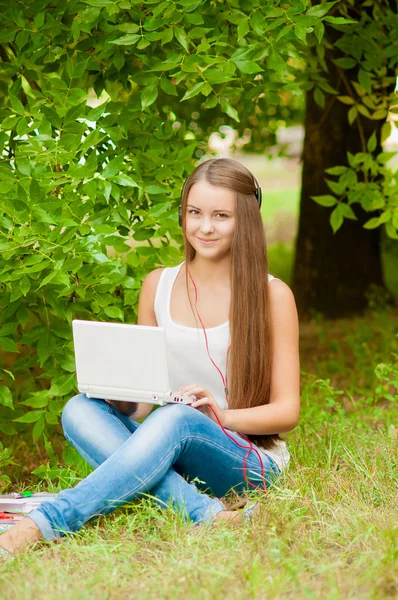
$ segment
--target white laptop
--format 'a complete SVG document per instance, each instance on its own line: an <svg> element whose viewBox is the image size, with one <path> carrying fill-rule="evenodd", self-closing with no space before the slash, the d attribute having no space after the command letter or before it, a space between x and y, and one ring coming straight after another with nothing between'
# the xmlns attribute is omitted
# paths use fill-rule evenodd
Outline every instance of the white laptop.
<svg viewBox="0 0 398 600"><path fill-rule="evenodd" d="M187 404L192 403L194 397L174 394L170 387L168 374L166 338L164 329L159 327L78 320L73 320L72 324L78 391L94 398L148 403L161 405L177 402Z"/></svg>

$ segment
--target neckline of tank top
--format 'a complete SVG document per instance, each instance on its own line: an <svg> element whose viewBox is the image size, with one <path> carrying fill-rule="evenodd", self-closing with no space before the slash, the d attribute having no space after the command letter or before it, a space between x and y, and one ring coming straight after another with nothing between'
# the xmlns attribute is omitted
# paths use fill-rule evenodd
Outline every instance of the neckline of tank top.
<svg viewBox="0 0 398 600"><path fill-rule="evenodd" d="M197 332L199 330L203 330L200 328L198 328L187 326L177 323L172 319L170 307L171 307L171 297L173 286L182 266L185 262L184 260L181 264L174 267L167 267L172 269L176 269L176 273L171 283L168 294L167 309L167 315L170 322L174 327L179 328L185 330L189 330ZM229 326L229 320L221 324L210 328L205 328L206 332L210 331L215 331ZM273 276L271 274L272 279L278 279Z"/></svg>
<svg viewBox="0 0 398 600"><path fill-rule="evenodd" d="M175 267L171 267L172 269L176 269L176 273L174 277L171 282L169 289L167 305L167 310L168 318L170 322L173 326L177 328L194 332L201 331L203 329L194 327L187 326L177 323L172 319L170 307L171 307L171 296L174 284L182 266L186 262L184 261L180 264ZM215 331L229 326L229 320L221 324L210 328L205 328L205 332L211 331Z"/></svg>

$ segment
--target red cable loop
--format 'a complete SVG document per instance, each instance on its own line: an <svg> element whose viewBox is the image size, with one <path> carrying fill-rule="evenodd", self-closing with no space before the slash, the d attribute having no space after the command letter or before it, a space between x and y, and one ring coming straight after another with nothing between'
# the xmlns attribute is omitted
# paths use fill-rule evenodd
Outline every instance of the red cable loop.
<svg viewBox="0 0 398 600"><path fill-rule="evenodd" d="M243 465L244 479L247 484L255 489L260 489L259 487L251 483L248 478L246 466L248 457L253 450L256 453L260 461L262 477L263 479L264 493L267 493L267 488L264 470L264 467L262 459L257 449L253 447L252 442L241 433L237 432L239 436L249 442L249 446L243 446L227 432L221 423L212 406L208 405L215 417L218 423L221 427L223 431L235 444L241 448L248 449L244 459ZM189 276L194 287L195 293L195 309L204 333L207 353L212 363L220 374L223 383L226 396L227 405L229 404L228 391L228 361L230 346L228 346L226 358L226 375L225 379L224 376L219 368L212 358L210 354L206 331L197 308L198 295L197 288L189 270L187 266Z"/></svg>

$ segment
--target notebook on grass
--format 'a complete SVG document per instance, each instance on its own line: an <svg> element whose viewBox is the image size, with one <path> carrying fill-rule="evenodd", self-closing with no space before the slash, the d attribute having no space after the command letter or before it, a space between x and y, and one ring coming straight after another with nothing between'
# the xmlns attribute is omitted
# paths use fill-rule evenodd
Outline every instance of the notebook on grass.
<svg viewBox="0 0 398 600"><path fill-rule="evenodd" d="M72 325L78 390L90 397L102 399L149 403L161 405L177 402L187 404L192 403L194 396L179 396L170 388L167 364L167 352L165 330L160 327L78 320L73 320Z"/></svg>

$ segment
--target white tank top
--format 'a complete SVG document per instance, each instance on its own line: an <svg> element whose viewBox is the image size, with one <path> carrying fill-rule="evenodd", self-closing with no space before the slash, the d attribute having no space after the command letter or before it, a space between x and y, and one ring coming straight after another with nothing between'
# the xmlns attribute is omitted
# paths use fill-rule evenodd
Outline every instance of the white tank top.
<svg viewBox="0 0 398 600"><path fill-rule="evenodd" d="M184 385L198 383L211 392L222 410L228 408L221 376L210 360L207 352L203 330L178 324L172 320L170 310L172 288L183 263L174 267L164 268L159 280L155 297L154 308L157 324L165 329L167 345L167 357L170 385L174 392ZM224 375L226 371L226 356L229 343L229 321L218 326L206 329L209 350L211 357ZM281 471L287 466L290 456L284 441L278 439L270 450L261 448L262 452L271 457L275 462ZM269 281L275 279L272 275L268 275Z"/></svg>

